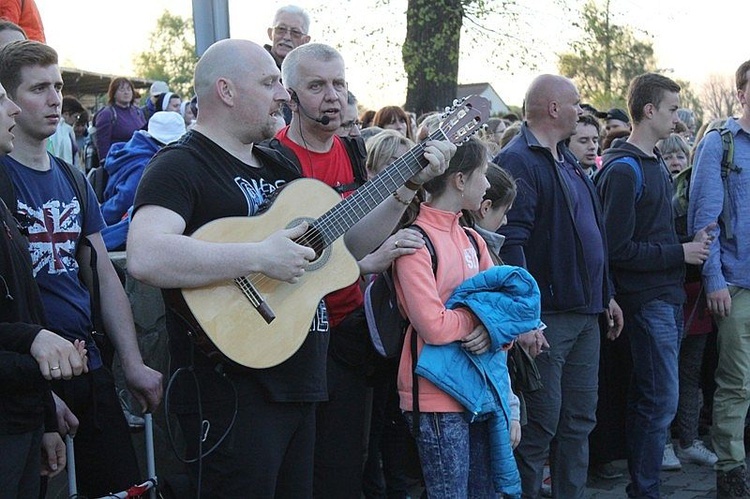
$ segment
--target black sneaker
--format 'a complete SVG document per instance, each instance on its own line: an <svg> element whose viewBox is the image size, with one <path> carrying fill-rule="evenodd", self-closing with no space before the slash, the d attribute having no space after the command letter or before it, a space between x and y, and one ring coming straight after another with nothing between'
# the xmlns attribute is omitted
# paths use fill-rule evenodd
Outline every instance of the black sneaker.
<svg viewBox="0 0 750 499"><path fill-rule="evenodd" d="M745 498L750 499L750 488L748 485L748 478L746 469L743 465L728 471L717 471L717 499L732 499Z"/></svg>

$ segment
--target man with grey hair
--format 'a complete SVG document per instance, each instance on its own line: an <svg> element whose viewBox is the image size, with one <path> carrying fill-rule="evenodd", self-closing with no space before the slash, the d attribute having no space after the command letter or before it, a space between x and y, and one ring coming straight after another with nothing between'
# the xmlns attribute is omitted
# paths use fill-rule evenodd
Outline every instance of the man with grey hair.
<svg viewBox="0 0 750 499"><path fill-rule="evenodd" d="M313 249L297 242L307 229L306 222L289 229L281 228L258 241L210 242L188 236L199 228L218 218L259 215L271 202L278 189L301 176L297 167L275 150L259 142L273 137L281 107L290 97L280 82L280 73L268 51L251 41L231 39L216 42L204 53L195 68L195 89L201 107L195 126L178 141L151 159L136 194L127 247L129 272L138 279L164 289L165 297L174 297L173 289L215 285L253 274L292 284L297 283L316 257ZM194 459L190 475L199 486L196 497L230 499L251 497L306 498L313 496L313 454L315 445L316 404L327 400L326 356L329 340L329 321L324 301L319 302L301 346L288 359L272 367L257 369L241 366L193 346L193 330L178 302L168 299L167 320L173 369L189 369L196 377L199 389L192 381L176 377L172 404L186 439L188 458ZM390 196L344 234L345 243L354 256L361 259L386 238L406 208ZM454 148L441 141L426 149L429 166L412 180L419 183L443 172ZM339 117L331 113L333 131L339 126Z"/></svg>
<svg viewBox="0 0 750 499"><path fill-rule="evenodd" d="M360 497L364 449L362 439L365 423L365 398L367 386L365 380L368 332L363 310L363 297L359 285L355 283L348 287L330 294L326 298L331 326L331 337L328 352L328 367L329 401L319 405L317 415L314 491L316 497ZM361 143L361 138L341 138L337 134L344 120L348 94L344 61L340 53L330 46L318 43L310 43L297 48L287 55L282 65L282 79L291 97L289 105L293 114L290 125L276 133L276 139L300 166L304 176L320 180L335 188L345 198L366 179L358 165L365 151L348 145ZM415 183L400 187L388 202L393 201L404 206L412 200L423 179L415 179Z"/></svg>
<svg viewBox="0 0 750 499"><path fill-rule="evenodd" d="M297 47L311 41L308 33L310 22L309 14L303 8L293 5L288 5L279 8L275 14L272 27L268 28L267 33L271 43L263 46L270 53L280 70L282 63L287 54ZM288 106L283 105L281 111L285 124L290 124L292 113Z"/></svg>
<svg viewBox="0 0 750 499"><path fill-rule="evenodd" d="M287 54L297 47L310 42L310 37L308 33L310 22L309 14L303 9L294 5L288 5L278 9L275 14L273 22L273 26L268 28L267 33L271 44L264 45L265 49L271 54L279 68Z"/></svg>

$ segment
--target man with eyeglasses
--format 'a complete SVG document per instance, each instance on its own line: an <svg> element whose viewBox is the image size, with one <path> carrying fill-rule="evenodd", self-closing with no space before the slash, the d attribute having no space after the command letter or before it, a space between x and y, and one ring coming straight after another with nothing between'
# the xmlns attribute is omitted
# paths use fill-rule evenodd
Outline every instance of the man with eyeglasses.
<svg viewBox="0 0 750 499"><path fill-rule="evenodd" d="M303 9L294 5L288 5L278 9L274 17L273 24L267 31L271 43L263 46L270 53L279 69L286 55L293 49L310 41L308 33L310 22L309 14ZM292 120L292 113L289 107L285 103L280 110L287 126Z"/></svg>
<svg viewBox="0 0 750 499"><path fill-rule="evenodd" d="M268 36L272 43L264 46L272 56L279 68L287 54L293 49L310 41L310 37L308 33L310 22L309 14L303 9L297 6L289 5L278 9L274 17L273 23L273 27L268 28Z"/></svg>
<svg viewBox="0 0 750 499"><path fill-rule="evenodd" d="M336 134L341 137L350 137L352 138L361 136L361 123L358 119L357 99L351 91L347 91L347 105L342 111L341 124L337 130Z"/></svg>

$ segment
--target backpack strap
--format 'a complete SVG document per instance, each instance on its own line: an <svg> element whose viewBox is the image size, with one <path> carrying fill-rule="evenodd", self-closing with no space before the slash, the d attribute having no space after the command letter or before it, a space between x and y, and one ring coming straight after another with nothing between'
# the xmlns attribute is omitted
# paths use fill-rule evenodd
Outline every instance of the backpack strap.
<svg viewBox="0 0 750 499"><path fill-rule="evenodd" d="M641 199L644 187L644 181L641 163L634 157L630 156L623 156L614 159L606 164L597 172L595 174L593 178L595 184L597 184L604 178L605 174L611 167L614 163L625 163L631 167L636 177L636 203Z"/></svg>
<svg viewBox="0 0 750 499"><path fill-rule="evenodd" d="M624 163L630 166L634 173L636 177L636 203L642 198L644 184L642 168L639 161L635 158L631 156L626 156L617 159L612 163L620 162Z"/></svg>
<svg viewBox="0 0 750 499"><path fill-rule="evenodd" d="M724 226L723 229L727 240L734 240L731 218L732 209L728 194L728 178L731 171L738 173L742 172L742 168L734 164L734 144L733 133L727 127L722 127L717 130L720 134L722 145L721 176L724 191L722 212L720 216Z"/></svg>
<svg viewBox="0 0 750 499"><path fill-rule="evenodd" d="M365 165L366 157L366 150L364 140L360 137L340 137L345 147L353 169L354 179L354 183L342 186L339 186L335 189L341 193L357 189L367 181L367 174Z"/></svg>
<svg viewBox="0 0 750 499"><path fill-rule="evenodd" d="M87 211L88 203L88 182L85 176L76 168L62 159L55 156L53 156L53 160L56 162L63 172L71 185L79 202L82 214L81 219L81 238L85 240L85 215Z"/></svg>
<svg viewBox="0 0 750 499"><path fill-rule="evenodd" d="M417 363L417 335L416 331L412 330L410 346L410 351L412 366L412 397L413 401L411 434L416 438L419 432L419 423L420 417L419 400L418 377L416 373ZM433 274L436 275L438 261L434 246L425 231L418 224L413 224L405 228L414 229L421 233L425 242L425 246L431 258ZM463 228L465 232L476 252L479 261L479 246L473 232L464 227Z"/></svg>
<svg viewBox="0 0 750 499"><path fill-rule="evenodd" d="M722 145L721 175L722 179L726 179L730 171L742 172L742 168L734 164L734 144L733 135L731 131L725 127L718 129L721 137Z"/></svg>

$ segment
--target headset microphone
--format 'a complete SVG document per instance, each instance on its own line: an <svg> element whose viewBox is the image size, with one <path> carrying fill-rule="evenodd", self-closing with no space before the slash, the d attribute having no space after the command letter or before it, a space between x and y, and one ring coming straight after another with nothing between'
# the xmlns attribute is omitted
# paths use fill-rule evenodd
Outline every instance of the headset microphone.
<svg viewBox="0 0 750 499"><path fill-rule="evenodd" d="M329 116L325 115L319 118L313 116L308 113L304 108L299 100L298 96L297 96L296 92L292 91L291 95L291 99L296 103L300 111L308 118L321 124L325 126L329 124L331 120L330 120Z"/></svg>

